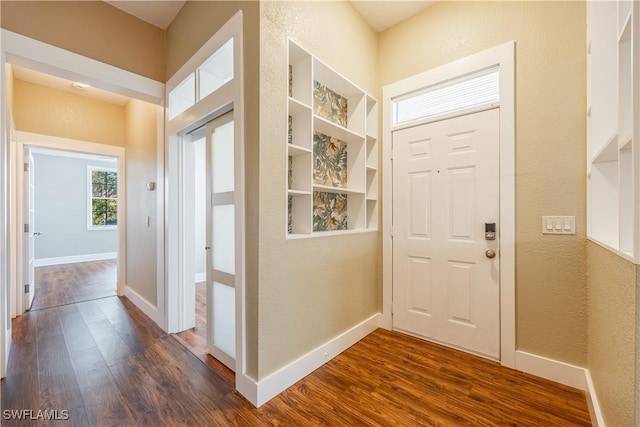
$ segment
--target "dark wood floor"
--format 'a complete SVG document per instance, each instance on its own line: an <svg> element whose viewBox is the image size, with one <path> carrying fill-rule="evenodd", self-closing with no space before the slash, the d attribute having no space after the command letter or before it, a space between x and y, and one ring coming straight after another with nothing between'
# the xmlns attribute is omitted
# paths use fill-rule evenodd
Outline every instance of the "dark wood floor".
<svg viewBox="0 0 640 427"><path fill-rule="evenodd" d="M125 298L109 297L101 299L27 313L13 321L14 342L10 356L8 376L1 384L2 410L21 409L69 409L70 421L63 425L192 426L265 425L307 426L314 425L349 426L445 426L458 425L581 426L590 425L584 392L501 367L495 363L393 332L379 329L259 409L254 408L234 390L233 382L210 369L172 337L165 334ZM13 421L3 421L3 425L13 425Z"/></svg>
<svg viewBox="0 0 640 427"><path fill-rule="evenodd" d="M116 295L117 273L117 260L108 260L38 267L35 270L35 295L31 310L37 310Z"/></svg>
<svg viewBox="0 0 640 427"><path fill-rule="evenodd" d="M235 373L208 353L207 346L207 340L206 297L206 282L199 282L195 284L196 295L195 308L195 327L177 334L176 335L177 340L203 362L220 375L223 376L233 384L235 381Z"/></svg>
<svg viewBox="0 0 640 427"><path fill-rule="evenodd" d="M200 282L195 284L196 291L195 312L195 327L191 329L178 333L177 335L192 352L198 356L203 356L207 354L207 344L206 327L207 323L206 318L206 286L205 282Z"/></svg>

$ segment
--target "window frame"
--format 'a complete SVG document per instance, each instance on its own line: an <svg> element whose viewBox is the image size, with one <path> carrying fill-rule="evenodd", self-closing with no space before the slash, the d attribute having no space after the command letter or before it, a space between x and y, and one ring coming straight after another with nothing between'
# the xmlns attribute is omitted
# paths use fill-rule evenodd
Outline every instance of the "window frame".
<svg viewBox="0 0 640 427"><path fill-rule="evenodd" d="M118 171L117 167L94 166L90 165L87 168L87 203L86 201L87 209L87 231L102 231L117 230L118 225L94 225L92 221L93 215L92 206L92 200L96 198L101 199L115 199L117 204L119 200L119 187L116 183L117 195L115 198L102 198L93 196L93 187L92 172L97 171L111 172L116 173L116 179L119 180ZM117 209L116 211L116 218L119 219Z"/></svg>

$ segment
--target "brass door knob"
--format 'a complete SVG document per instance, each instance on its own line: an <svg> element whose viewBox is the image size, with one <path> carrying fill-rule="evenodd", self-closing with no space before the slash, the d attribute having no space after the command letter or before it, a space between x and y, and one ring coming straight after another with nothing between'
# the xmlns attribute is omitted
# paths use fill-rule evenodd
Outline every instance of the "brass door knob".
<svg viewBox="0 0 640 427"><path fill-rule="evenodd" d="M496 256L496 252L494 250L490 249L488 249L485 253L486 257L489 258L494 258Z"/></svg>

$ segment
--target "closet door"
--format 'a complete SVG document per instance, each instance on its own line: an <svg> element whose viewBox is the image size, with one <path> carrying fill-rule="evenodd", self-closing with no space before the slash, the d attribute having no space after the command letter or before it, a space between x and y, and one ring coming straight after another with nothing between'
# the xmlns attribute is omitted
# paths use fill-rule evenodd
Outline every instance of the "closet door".
<svg viewBox="0 0 640 427"><path fill-rule="evenodd" d="M236 343L235 306L236 242L235 205L234 155L235 149L233 110L210 122L206 126L207 168L207 247L208 251L207 262L207 340L209 353L235 372L235 353Z"/></svg>

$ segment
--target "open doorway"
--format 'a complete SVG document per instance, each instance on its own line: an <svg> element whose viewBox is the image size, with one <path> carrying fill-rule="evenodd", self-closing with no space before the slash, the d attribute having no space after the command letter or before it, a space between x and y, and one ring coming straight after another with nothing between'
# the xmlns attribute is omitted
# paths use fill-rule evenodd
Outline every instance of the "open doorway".
<svg viewBox="0 0 640 427"><path fill-rule="evenodd" d="M235 278L234 195L235 191L234 160L235 144L233 111L229 111L182 136L184 157L183 208L185 245L194 246L185 260L185 298L190 300L185 306L185 316L195 326L177 334L188 348L210 366L232 378L235 366Z"/></svg>
<svg viewBox="0 0 640 427"><path fill-rule="evenodd" d="M117 293L118 214L117 210L118 198L118 159L113 157L30 147L26 146L24 158L25 170L23 188L23 212L26 226L23 240L25 244L23 263L25 267L25 283L29 284L25 309L37 310L113 296Z"/></svg>
<svg viewBox="0 0 640 427"><path fill-rule="evenodd" d="M37 310L118 295L123 273L125 202L118 197L125 190L124 148L17 131L14 143L15 164L22 165L23 173L16 175L14 191L16 202L16 217L23 221L16 221L16 285L22 285L16 287L17 316L28 310Z"/></svg>

